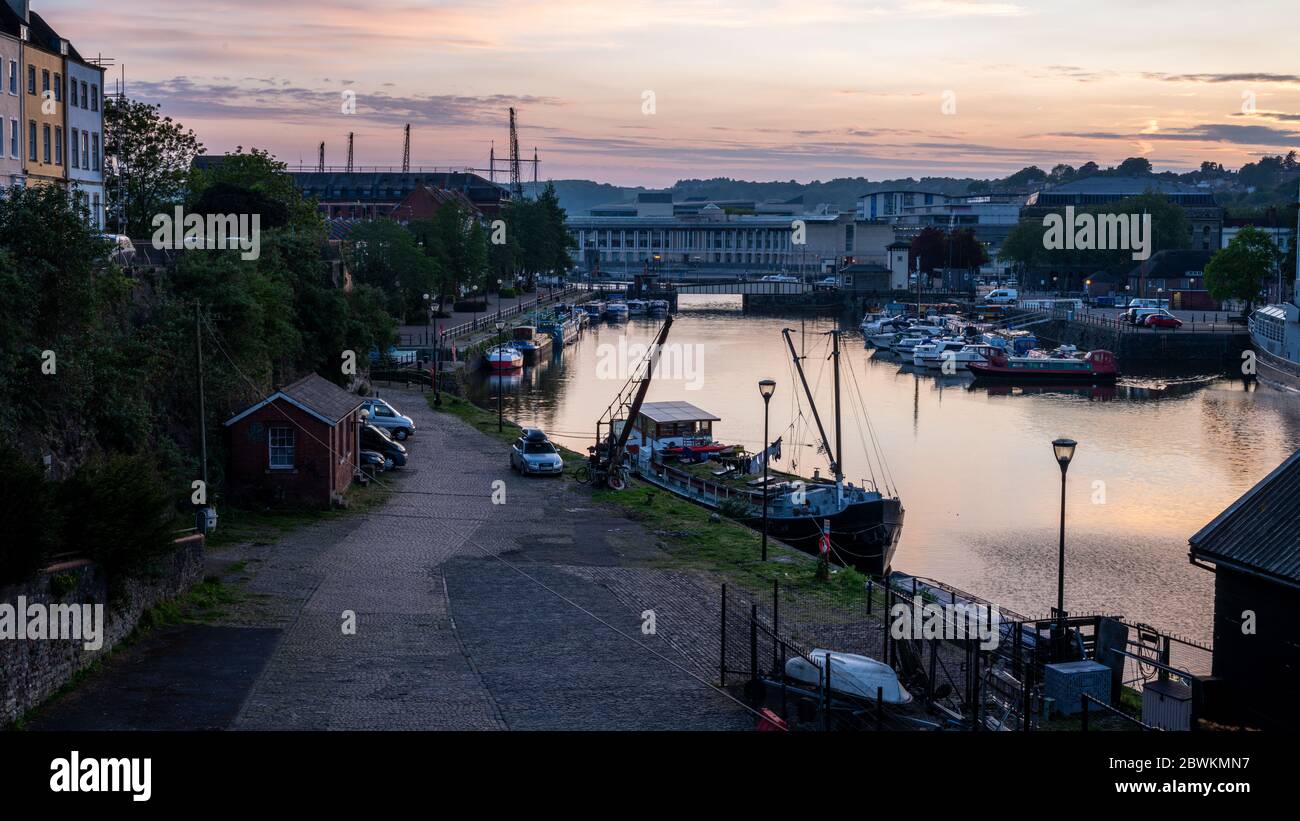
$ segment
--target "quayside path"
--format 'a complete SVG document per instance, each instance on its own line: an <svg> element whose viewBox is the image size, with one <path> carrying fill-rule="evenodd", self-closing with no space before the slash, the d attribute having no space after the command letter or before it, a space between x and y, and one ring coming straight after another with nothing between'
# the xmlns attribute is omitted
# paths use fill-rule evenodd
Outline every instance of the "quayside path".
<svg viewBox="0 0 1300 821"><path fill-rule="evenodd" d="M405 729L751 729L754 716L713 688L718 650L716 580L694 573L645 567L658 553L655 535L639 524L590 506L586 492L569 479L524 479L509 472L505 446L450 415L433 413L418 392L383 391L417 421L418 434L407 443L412 456L389 499L374 509L304 527L271 544L231 546L211 552L208 569L241 592L239 601L214 620L160 629L118 652L74 689L30 717L27 729ZM642 612L655 610L656 634L642 634ZM343 634L343 611L356 613L356 635ZM492 504L493 481L505 481L505 504Z"/></svg>

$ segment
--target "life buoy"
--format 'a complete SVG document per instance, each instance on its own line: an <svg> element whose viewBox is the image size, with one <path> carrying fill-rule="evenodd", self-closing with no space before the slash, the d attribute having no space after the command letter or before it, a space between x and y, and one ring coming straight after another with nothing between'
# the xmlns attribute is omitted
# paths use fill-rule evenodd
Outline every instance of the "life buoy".
<svg viewBox="0 0 1300 821"><path fill-rule="evenodd" d="M608 481L608 486L612 489L622 491L626 485L624 478L616 472L610 474Z"/></svg>

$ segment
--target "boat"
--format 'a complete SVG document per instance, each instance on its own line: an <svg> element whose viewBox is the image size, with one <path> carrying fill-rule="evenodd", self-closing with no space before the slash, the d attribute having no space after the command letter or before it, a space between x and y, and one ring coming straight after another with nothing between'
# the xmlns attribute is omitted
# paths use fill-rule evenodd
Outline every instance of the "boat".
<svg viewBox="0 0 1300 821"><path fill-rule="evenodd" d="M512 344L524 357L526 363L530 360L535 362L539 354L549 350L553 340L549 334L538 330L535 326L527 325L521 325L514 328L512 336Z"/></svg>
<svg viewBox="0 0 1300 821"><path fill-rule="evenodd" d="M883 704L902 705L910 703L913 697L903 686L894 670L884 663L866 656L813 648L806 657L798 656L788 659L785 665L785 675L790 679L819 688L824 687L824 676L829 664L830 679L829 683L831 692L874 702L878 697Z"/></svg>
<svg viewBox="0 0 1300 821"><path fill-rule="evenodd" d="M606 304L605 309L605 318L611 321L621 321L627 319L629 315L629 309L626 302L619 300L615 300Z"/></svg>
<svg viewBox="0 0 1300 821"><path fill-rule="evenodd" d="M911 332L910 330L897 336L890 345L891 350L902 355L911 356L914 349L917 345L925 344L934 338L929 334L922 334Z"/></svg>
<svg viewBox="0 0 1300 821"><path fill-rule="evenodd" d="M670 303L666 300L658 299L648 301L648 314L658 316L666 315L670 309Z"/></svg>
<svg viewBox="0 0 1300 821"><path fill-rule="evenodd" d="M580 306L581 310L585 313L591 322L597 322L603 317L605 310L605 303L600 301L590 301Z"/></svg>
<svg viewBox="0 0 1300 821"><path fill-rule="evenodd" d="M641 316L647 314L649 309L649 305L646 301L638 299L631 299L626 302L627 311L629 316Z"/></svg>
<svg viewBox="0 0 1300 821"><path fill-rule="evenodd" d="M945 353L950 358L962 349L966 344L963 340L950 338L941 338L928 341L914 346L912 350L912 363L917 366L938 368L942 366L945 360Z"/></svg>
<svg viewBox="0 0 1300 821"><path fill-rule="evenodd" d="M558 346L566 345L574 341L579 337L581 328L579 321L573 316L565 314L551 314L540 319L537 326L540 331L550 335Z"/></svg>
<svg viewBox="0 0 1300 821"><path fill-rule="evenodd" d="M1266 305L1254 311L1249 318L1248 325L1252 347L1255 354L1256 375L1271 386L1293 392L1300 392L1300 306L1288 303ZM1300 288L1300 275L1296 285Z"/></svg>
<svg viewBox="0 0 1300 821"><path fill-rule="evenodd" d="M524 355L512 345L506 344L495 346L488 350L484 360L488 368L495 371L507 371L521 369L524 364Z"/></svg>
<svg viewBox="0 0 1300 821"><path fill-rule="evenodd" d="M886 312L880 311L868 311L864 315L859 327L865 337L877 334L884 332L884 325L895 322L896 317Z"/></svg>
<svg viewBox="0 0 1300 821"><path fill-rule="evenodd" d="M1001 350L990 345L978 343L973 344L958 340L944 340L942 350L922 350L923 345L914 350L913 361L915 365L930 368L942 368L946 361L952 361L956 370L966 370L972 362L987 362Z"/></svg>
<svg viewBox="0 0 1300 821"><path fill-rule="evenodd" d="M1113 383L1119 376L1117 364L1114 354L1103 350L1094 350L1077 359L1040 356L1009 357L1004 351L999 351L987 363L971 362L968 367L978 378L1061 383Z"/></svg>

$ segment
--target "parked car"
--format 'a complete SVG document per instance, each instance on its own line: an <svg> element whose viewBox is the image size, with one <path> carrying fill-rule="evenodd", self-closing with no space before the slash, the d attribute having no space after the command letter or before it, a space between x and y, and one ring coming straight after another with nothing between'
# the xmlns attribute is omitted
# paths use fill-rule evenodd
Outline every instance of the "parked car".
<svg viewBox="0 0 1300 821"><path fill-rule="evenodd" d="M383 399L376 397L368 398L361 407L369 413L369 422L386 431L394 438L399 441L403 441L414 432L416 427L414 421L409 417L402 414Z"/></svg>
<svg viewBox="0 0 1300 821"><path fill-rule="evenodd" d="M1161 312L1164 309L1153 307L1131 307L1119 315L1120 319L1124 320L1133 325L1145 326L1146 318L1152 314Z"/></svg>
<svg viewBox="0 0 1300 821"><path fill-rule="evenodd" d="M376 451L388 459L392 460L395 467L405 466L407 461L407 450L402 444L393 440L384 431L369 422L362 424L360 433L361 443L361 448Z"/></svg>
<svg viewBox="0 0 1300 821"><path fill-rule="evenodd" d="M521 437L512 446L510 456L511 468L522 474L549 475L562 475L564 468L563 461L556 448L549 440L543 430L532 428L525 428Z"/></svg>
<svg viewBox="0 0 1300 821"><path fill-rule="evenodd" d="M1177 329L1184 323L1182 321L1165 309L1160 309L1145 316L1144 323L1145 327L1158 328L1164 328Z"/></svg>
<svg viewBox="0 0 1300 821"><path fill-rule="evenodd" d="M839 277L831 275L833 276L827 276L818 281L817 285L830 288L837 288L841 285Z"/></svg>

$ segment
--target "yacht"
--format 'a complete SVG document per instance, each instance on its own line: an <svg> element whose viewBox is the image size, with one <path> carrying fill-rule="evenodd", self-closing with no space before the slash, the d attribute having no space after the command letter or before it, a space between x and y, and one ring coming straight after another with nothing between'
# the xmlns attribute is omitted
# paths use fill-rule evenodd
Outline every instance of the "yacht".
<svg viewBox="0 0 1300 821"><path fill-rule="evenodd" d="M626 302L617 300L606 303L605 310L605 318L611 321L619 321L626 320L629 315L629 309Z"/></svg>
<svg viewBox="0 0 1300 821"><path fill-rule="evenodd" d="M932 356L927 353L915 352L913 360L915 365L930 368L942 368L946 361L953 361L956 371L966 371L972 363L988 363L1001 350L993 346L981 343L973 344L944 340L944 351Z"/></svg>

